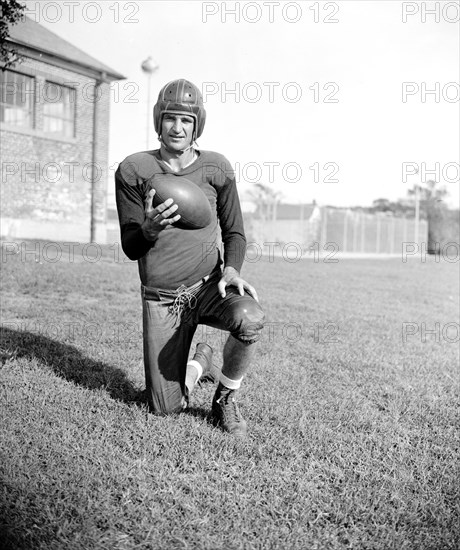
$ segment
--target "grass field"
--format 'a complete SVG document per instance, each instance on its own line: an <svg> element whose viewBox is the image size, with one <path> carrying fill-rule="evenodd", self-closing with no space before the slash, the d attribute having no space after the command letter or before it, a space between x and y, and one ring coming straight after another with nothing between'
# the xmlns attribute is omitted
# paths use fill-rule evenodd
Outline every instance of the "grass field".
<svg viewBox="0 0 460 550"><path fill-rule="evenodd" d="M247 441L235 441L211 424L209 412L214 387L208 384L195 390L191 411L172 417L156 417L147 413L143 400L141 305L136 263L115 262L113 250L105 250L99 261L90 262L78 248L74 257L65 254L54 263L32 254L9 254L2 256L2 356L0 417L1 453L0 534L2 550L179 549L453 549L459 546L458 321L458 263L387 260L342 260L334 264L304 260L293 264L279 258L246 265L242 274L257 287L268 320L257 356L240 393L240 404L250 430ZM222 333L200 327L195 338L212 344L221 363Z"/></svg>

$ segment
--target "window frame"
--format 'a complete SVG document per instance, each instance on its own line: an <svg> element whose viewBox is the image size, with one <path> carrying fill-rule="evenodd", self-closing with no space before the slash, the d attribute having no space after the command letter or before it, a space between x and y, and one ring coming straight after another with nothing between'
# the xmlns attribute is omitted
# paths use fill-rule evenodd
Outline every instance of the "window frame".
<svg viewBox="0 0 460 550"><path fill-rule="evenodd" d="M77 96L75 88L50 79L46 79L43 83L42 106L43 110L42 115L42 122L43 126L42 131L47 135L55 137L60 137L68 139L72 139L76 137L76 119L77 107L76 102ZM48 86L57 86L61 91L58 97L62 97L62 91L65 90L70 101L59 102L59 101L48 101L47 90ZM62 116L60 113L54 114L47 112L47 106L51 105L64 105L64 112ZM63 129L60 131L53 131L47 128L47 122L60 121L62 124ZM70 115L66 117L66 107L70 107ZM68 133L65 131L67 123L70 127L70 132Z"/></svg>
<svg viewBox="0 0 460 550"><path fill-rule="evenodd" d="M18 119L12 120L0 120L1 124L7 125L25 131L36 130L36 98L37 88L36 77L32 75L19 71L10 69L6 69L5 71L2 71L2 75L17 75L13 82L13 83L17 83L17 76L22 77L25 82L27 78L32 85L30 90L26 95L26 100L23 104L28 104L27 108L21 108L19 103L9 103L3 100L3 90L0 94L0 107L7 108L11 107L12 105L22 112L27 112L27 116L28 124L18 124ZM6 87L9 83L9 79L6 79L2 85ZM17 92L13 95L16 96Z"/></svg>

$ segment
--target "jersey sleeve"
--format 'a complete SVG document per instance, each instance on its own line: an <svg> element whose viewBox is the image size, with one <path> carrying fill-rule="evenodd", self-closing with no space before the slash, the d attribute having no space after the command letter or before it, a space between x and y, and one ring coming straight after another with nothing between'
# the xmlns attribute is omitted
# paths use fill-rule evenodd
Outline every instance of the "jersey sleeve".
<svg viewBox="0 0 460 550"><path fill-rule="evenodd" d="M137 260L144 256L154 244L145 238L142 231L141 226L145 219L144 208L144 186L143 181L137 178L134 170L129 165L127 166L122 163L118 168L115 175L116 197L117 208L120 226L122 249L129 259L133 260Z"/></svg>
<svg viewBox="0 0 460 550"><path fill-rule="evenodd" d="M215 185L217 192L217 212L222 234L222 240L224 247L224 267L232 266L238 271L240 271L243 263L246 250L246 240L243 219L236 183L234 172L229 162L225 157L220 156L219 169L216 175Z"/></svg>

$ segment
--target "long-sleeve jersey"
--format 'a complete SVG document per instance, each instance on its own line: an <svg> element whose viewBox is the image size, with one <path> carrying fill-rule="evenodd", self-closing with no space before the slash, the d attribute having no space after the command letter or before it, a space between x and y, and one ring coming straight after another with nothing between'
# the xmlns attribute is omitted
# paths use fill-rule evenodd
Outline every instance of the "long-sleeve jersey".
<svg viewBox="0 0 460 550"><path fill-rule="evenodd" d="M122 247L126 255L132 260L138 260L139 273L142 284L146 286L171 290L183 285L190 286L211 273L221 260L219 254L220 242L219 225L224 249L224 265L233 267L239 271L243 262L246 244L242 216L233 169L225 157L217 153L209 151L197 151L199 156L193 163L179 172L173 172L161 158L158 150L134 153L127 157L120 165L115 175L117 207L120 225ZM152 242L144 237L141 226L145 219L145 199L152 186L149 180L156 174L166 173L185 177L200 187L211 204L212 222L203 229L188 230L175 227L160 231L156 240Z"/></svg>

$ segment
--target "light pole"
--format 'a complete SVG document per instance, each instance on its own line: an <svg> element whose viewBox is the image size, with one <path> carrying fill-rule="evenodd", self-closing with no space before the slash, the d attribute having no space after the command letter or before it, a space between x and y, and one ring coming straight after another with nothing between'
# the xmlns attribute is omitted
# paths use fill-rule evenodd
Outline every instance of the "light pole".
<svg viewBox="0 0 460 550"><path fill-rule="evenodd" d="M150 127L152 123L151 109L150 105L151 91L151 85L152 75L159 67L158 62L157 64L150 55L141 65L142 70L146 73L148 78L147 105L147 119L146 142L146 149L149 149L150 135Z"/></svg>

